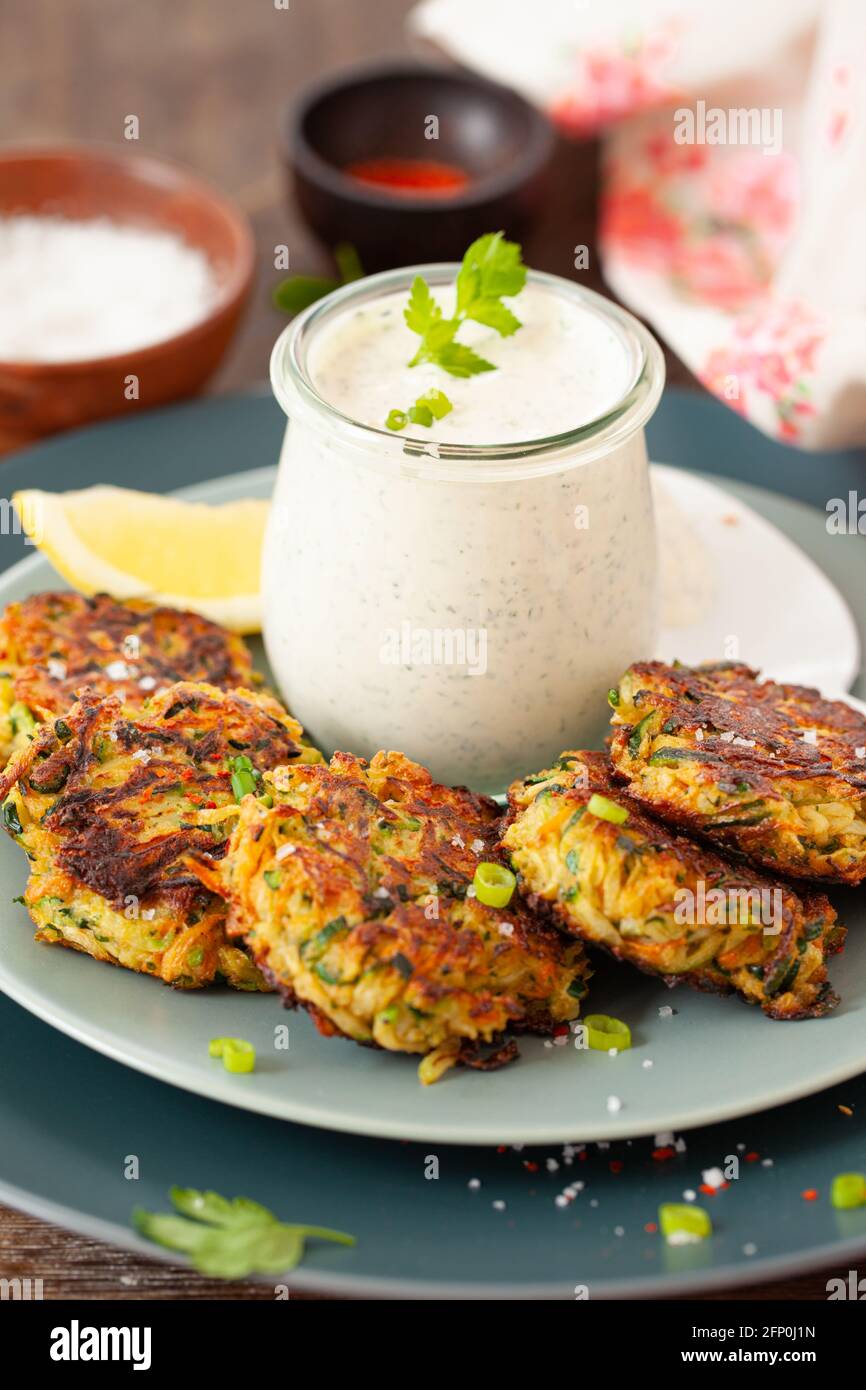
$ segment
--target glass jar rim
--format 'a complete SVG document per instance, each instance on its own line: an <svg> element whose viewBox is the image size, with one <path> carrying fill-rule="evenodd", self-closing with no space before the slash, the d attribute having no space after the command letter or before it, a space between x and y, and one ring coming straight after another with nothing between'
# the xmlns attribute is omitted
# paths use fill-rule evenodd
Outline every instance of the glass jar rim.
<svg viewBox="0 0 866 1390"><path fill-rule="evenodd" d="M642 427L655 410L665 381L664 357L655 338L633 315L604 296L556 275L528 270L527 281L568 296L607 320L630 351L631 369L628 388L616 404L601 415L561 433L524 440L480 445L443 442L360 422L343 413L318 393L306 366L311 341L321 327L351 305L410 288L417 274L434 286L453 283L460 266L456 263L435 263L389 270L348 283L303 311L283 331L275 342L270 361L271 384L276 399L290 420L300 414L372 458L423 462L424 476L463 477L524 477L559 471L608 452Z"/></svg>

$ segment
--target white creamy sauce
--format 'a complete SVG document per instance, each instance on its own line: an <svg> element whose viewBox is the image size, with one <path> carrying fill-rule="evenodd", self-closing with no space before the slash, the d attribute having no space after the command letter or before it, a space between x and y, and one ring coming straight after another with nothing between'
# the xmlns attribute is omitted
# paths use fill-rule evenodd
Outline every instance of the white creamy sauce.
<svg viewBox="0 0 866 1390"><path fill-rule="evenodd" d="M407 294L395 293L343 314L319 333L311 352L310 373L320 395L347 417L382 428L391 408L406 409L421 394L434 386L445 393L455 408L429 430L411 425L405 433L444 442L487 445L536 439L570 430L604 415L620 401L628 388L629 361L621 339L607 322L577 303L531 283L516 297L506 301L523 326L507 339L480 324L465 322L457 336L497 368L469 378L453 378L433 363L408 367L420 340L403 321ZM454 312L454 289L436 290L435 297L447 318Z"/></svg>
<svg viewBox="0 0 866 1390"><path fill-rule="evenodd" d="M540 473L538 462L528 458L517 478L492 478L490 461L472 462L470 475L455 480L431 474L431 461L402 454L398 435L390 453L371 435L368 453L350 445L327 417L291 411L264 556L265 638L275 675L289 706L327 753L338 748L368 756L381 747L400 750L428 766L438 780L499 792L513 778L547 766L566 748L596 744L606 722L606 692L631 661L652 654L656 620L655 539L643 433L639 428L595 459L565 450L555 471ZM563 296L533 284L512 302L525 327L505 341L479 328L473 343L499 365L497 371L467 380L447 379L437 367L406 368L417 341L401 321L406 294L392 295L323 326L311 349L310 369L320 394L342 412L365 423L380 424L391 407L406 406L430 385L445 390L456 407L432 432L437 439L479 444L542 437L596 418L618 402L629 385L627 347L604 318Z"/></svg>

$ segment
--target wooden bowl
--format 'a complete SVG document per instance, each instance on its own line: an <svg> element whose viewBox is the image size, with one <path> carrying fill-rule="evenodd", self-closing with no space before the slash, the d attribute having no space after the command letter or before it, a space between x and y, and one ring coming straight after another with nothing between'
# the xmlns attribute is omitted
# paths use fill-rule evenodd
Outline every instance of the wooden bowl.
<svg viewBox="0 0 866 1390"><path fill-rule="evenodd" d="M232 338L252 286L255 254L251 229L244 215L212 188L172 163L108 146L73 145L56 147L0 148L0 216L41 213L80 219L105 217L122 224L173 231L209 258L221 289L217 303L206 316L181 333L154 344L114 356L59 362L0 361L0 452L15 448L43 435L113 415L163 404L195 393L217 368ZM129 376L138 378L139 399L127 399ZM62 274L62 267L46 267L45 274Z"/></svg>
<svg viewBox="0 0 866 1390"><path fill-rule="evenodd" d="M371 271L414 262L459 260L471 240L487 231L501 230L519 239L539 205L554 144L553 128L545 116L512 90L468 73L413 63L350 71L309 88L289 110L284 133L285 157L300 207L308 223L329 247L348 240L357 247L365 270ZM443 197L402 196L364 183L343 171L354 162L382 157L424 159L457 166L470 176L467 188ZM426 138L430 115L438 119L438 139Z"/></svg>

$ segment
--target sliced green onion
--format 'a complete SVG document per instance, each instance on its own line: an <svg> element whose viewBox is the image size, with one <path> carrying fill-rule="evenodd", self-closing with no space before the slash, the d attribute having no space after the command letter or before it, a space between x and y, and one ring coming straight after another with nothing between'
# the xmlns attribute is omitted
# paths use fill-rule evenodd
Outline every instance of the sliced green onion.
<svg viewBox="0 0 866 1390"><path fill-rule="evenodd" d="M658 1213L660 1230L670 1244L692 1243L707 1238L712 1234L712 1222L708 1212L703 1208L690 1204L667 1203L660 1206Z"/></svg>
<svg viewBox="0 0 866 1390"><path fill-rule="evenodd" d="M7 831L14 836L21 835L23 831L15 802L10 798L3 803L3 821Z"/></svg>
<svg viewBox="0 0 866 1390"><path fill-rule="evenodd" d="M202 964L204 957L204 951L202 947L196 947L187 954L187 963L193 968L197 968Z"/></svg>
<svg viewBox="0 0 866 1390"><path fill-rule="evenodd" d="M272 890L278 889L282 880L282 875L280 869L270 869L264 871L263 877L266 884Z"/></svg>
<svg viewBox="0 0 866 1390"><path fill-rule="evenodd" d="M418 397L415 403L417 407L426 406L436 419L440 419L452 411L453 405L447 396L440 389L432 388Z"/></svg>
<svg viewBox="0 0 866 1390"><path fill-rule="evenodd" d="M266 792L258 797L258 801L268 809L273 808L274 802L273 797L270 793Z"/></svg>
<svg viewBox="0 0 866 1390"><path fill-rule="evenodd" d="M607 696L608 702L614 708L618 706L620 702L620 697L618 689L616 687L609 689Z"/></svg>
<svg viewBox="0 0 866 1390"><path fill-rule="evenodd" d="M221 1058L225 1069L229 1072L235 1074L245 1074L254 1071L256 1056L255 1047L246 1040L239 1038L224 1037L212 1039L209 1044L209 1055L214 1058Z"/></svg>
<svg viewBox="0 0 866 1390"><path fill-rule="evenodd" d="M510 902L516 886L516 877L510 870L499 864L491 862L482 862L477 865L473 881L477 899L482 903L492 907L503 908Z"/></svg>
<svg viewBox="0 0 866 1390"><path fill-rule="evenodd" d="M622 1051L631 1047L632 1041L629 1026L617 1018L599 1014L587 1016L583 1021L587 1031L587 1040L590 1050L608 1051L612 1048Z"/></svg>
<svg viewBox="0 0 866 1390"><path fill-rule="evenodd" d="M830 1200L833 1207L840 1209L849 1209L866 1205L866 1175L859 1173L846 1173L835 1176L832 1183Z"/></svg>
<svg viewBox="0 0 866 1390"><path fill-rule="evenodd" d="M408 414L410 422L428 428L432 427L434 417L431 409L427 405L415 403L409 410Z"/></svg>
<svg viewBox="0 0 866 1390"><path fill-rule="evenodd" d="M396 432L404 429L408 421L408 415L404 411L397 409L392 409L389 413L385 422L388 429Z"/></svg>
<svg viewBox="0 0 866 1390"><path fill-rule="evenodd" d="M643 740L644 734L648 724L653 719L655 711L651 711L644 716L632 730L628 740L628 748L629 754L633 757L637 757L639 753Z"/></svg>
<svg viewBox="0 0 866 1390"><path fill-rule="evenodd" d="M65 720L59 719L54 724L54 731L57 738L61 743L67 743L72 737L72 731L68 723Z"/></svg>
<svg viewBox="0 0 866 1390"><path fill-rule="evenodd" d="M620 825L627 822L629 814L628 810L603 795L594 793L590 798L587 804L587 810L596 817L614 824Z"/></svg>

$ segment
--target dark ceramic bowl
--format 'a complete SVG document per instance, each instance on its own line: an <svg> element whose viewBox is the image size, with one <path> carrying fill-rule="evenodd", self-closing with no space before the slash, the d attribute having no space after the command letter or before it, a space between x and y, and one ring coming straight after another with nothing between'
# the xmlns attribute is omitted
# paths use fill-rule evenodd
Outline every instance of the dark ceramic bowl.
<svg viewBox="0 0 866 1390"><path fill-rule="evenodd" d="M209 312L187 330L153 344L118 355L72 361L0 361L0 453L23 446L38 437L112 415L163 404L195 393L215 371L230 343L251 290L254 272L254 243L251 229L242 211L204 182L169 161L132 153L125 147L79 145L0 148L0 216L21 213L49 213L76 219L108 217L119 223L172 231L208 256L220 286L218 300ZM131 373L141 378L140 399L128 400L124 385Z"/></svg>
<svg viewBox="0 0 866 1390"><path fill-rule="evenodd" d="M371 271L408 263L460 259L469 242L486 231L501 230L518 239L524 233L543 195L544 179L554 145L554 133L547 118L512 90L470 74L418 64L403 64L352 71L309 88L290 109L286 125L285 154L299 205L308 223L329 248L347 240L357 247L365 270ZM387 157L429 160L458 167L469 176L468 187L446 196L409 196L363 183L343 171L358 161ZM438 139L425 138L431 115L438 119Z"/></svg>

